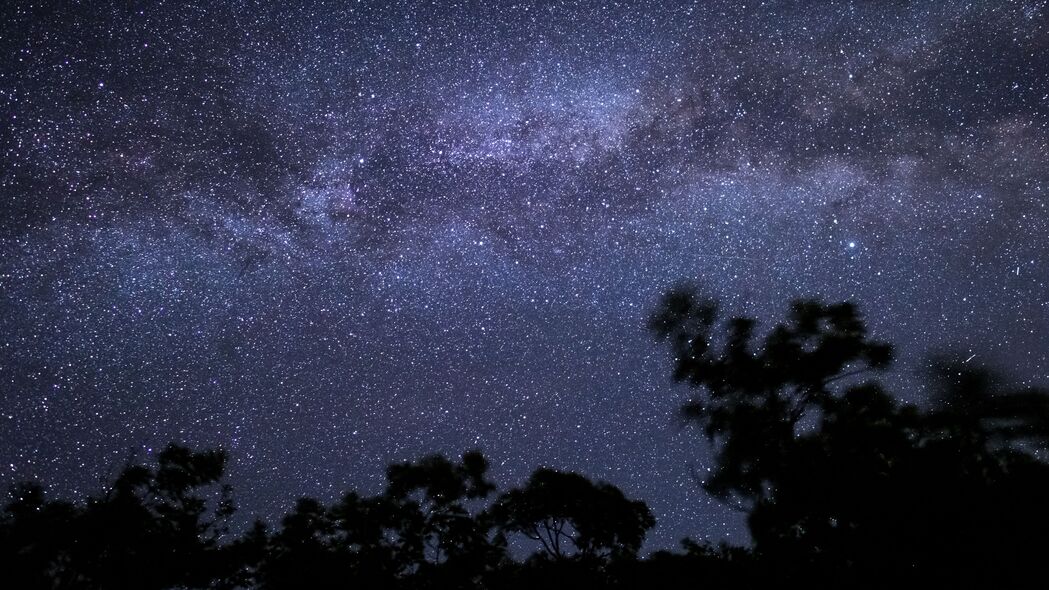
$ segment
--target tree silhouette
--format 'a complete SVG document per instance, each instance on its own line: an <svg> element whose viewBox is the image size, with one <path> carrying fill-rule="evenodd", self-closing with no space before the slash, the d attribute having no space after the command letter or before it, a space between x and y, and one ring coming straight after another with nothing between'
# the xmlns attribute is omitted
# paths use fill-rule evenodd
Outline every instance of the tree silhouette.
<svg viewBox="0 0 1049 590"><path fill-rule="evenodd" d="M690 385L692 396L681 411L712 443L716 454L705 489L747 513L752 547L682 542L682 552L659 551L639 560L645 534L656 524L648 507L609 484L546 468L536 470L521 487L498 493L482 453L471 450L455 461L438 454L388 466L386 490L372 497L350 491L332 504L302 497L274 528L259 520L240 535L231 534L232 493L223 482L226 454L171 445L146 464L127 464L100 493L75 503L48 498L41 483L15 485L0 517L0 566L3 587L34 589L256 588L269 590L358 588L429 589L609 588L654 590L687 584L715 588L755 588L777 584L840 587L941 586L1040 587L1049 573L1044 557L1049 551L1049 466L1043 460L1049 446L1049 393L1033 387L1013 388L991 371L950 357L934 358L928 374L932 395L923 405L901 402L876 379L892 362L891 346L870 337L855 305L795 301L786 320L761 333L755 319L719 317L719 305L688 287L669 292L650 322L654 334L671 346L675 378ZM535 551L521 562L511 557L524 544Z"/></svg>
<svg viewBox="0 0 1049 590"><path fill-rule="evenodd" d="M7 506L0 528L3 532L5 571L12 572L17 587L34 588L68 587L85 588L169 588L179 586L202 587L225 573L219 541L234 510L228 486L220 484L227 456L220 451L195 452L173 444L158 454L156 467L128 465L102 495L89 498L83 507L44 498L40 486L23 486L15 491L12 503Z"/></svg>
<svg viewBox="0 0 1049 590"><path fill-rule="evenodd" d="M1049 469L1030 452L1047 441L1049 395L1033 388L1015 392L993 389L994 380L986 370L939 363L937 371L940 394L931 409L898 402L875 381L848 384L846 378L874 373L887 367L892 357L889 345L870 339L854 305L794 302L788 322L774 326L758 344L753 319L732 318L717 333L718 305L686 287L669 292L650 323L655 335L671 344L677 380L688 382L698 394L682 408L685 416L700 425L717 450L713 474L704 486L721 499L736 501L749 512L748 522L759 558L780 579L857 586L878 586L920 580L932 582L1016 584L1046 572L1035 555L1049 549L1044 532L1049 524L1049 504L1041 498L1049 488Z"/></svg>
<svg viewBox="0 0 1049 590"><path fill-rule="evenodd" d="M418 573L418 578L438 587L474 587L505 558L504 545L492 541L489 535L490 527L481 507L471 510L471 501L477 506L497 488L486 478L488 462L479 451L464 453L460 463L454 464L442 456L432 455L415 462L391 465L386 473L389 483L386 493L390 503L405 517L401 537L410 557L411 568Z"/></svg>
<svg viewBox="0 0 1049 590"><path fill-rule="evenodd" d="M77 580L72 578L69 563L72 554L74 537L69 534L78 515L78 508L71 503L46 499L43 488L38 483L23 483L12 488L10 494L11 500L5 507L0 523L0 571L5 579L14 587L31 589L61 587L72 587Z"/></svg>
<svg viewBox="0 0 1049 590"><path fill-rule="evenodd" d="M283 521L281 529L264 541L264 550L257 577L259 587L272 589L299 588L343 588L349 583L380 587L413 587L470 588L479 586L483 580L504 558L503 547L492 542L480 508L471 510L470 502L484 500L496 487L485 478L489 464L479 452L468 452L458 464L438 455L427 456L415 462L391 465L387 471L388 485L384 495L366 498L351 492L329 508L310 498L301 499Z"/></svg>
<svg viewBox="0 0 1049 590"><path fill-rule="evenodd" d="M766 497L770 484L784 467L784 452L792 445L802 418L835 402L831 389L832 383L853 375L885 369L893 359L890 345L868 339L865 327L853 305L847 303L825 306L815 301L794 302L788 322L773 327L759 349L754 346L755 319L733 318L726 322L723 335L714 333L719 308L715 301L699 297L694 288L680 287L667 294L659 310L653 315L649 325L658 338L669 342L674 356L674 379L690 383L700 394L683 407L684 416L701 424L708 438L716 443L719 455L713 475L704 483L707 490L724 500L734 495L740 500L755 504Z"/></svg>
<svg viewBox="0 0 1049 590"><path fill-rule="evenodd" d="M534 472L523 487L500 494L486 515L498 532L496 538L501 545L508 537L519 536L532 541L538 549L525 562L504 567L497 586L501 588L600 588L616 586L628 577L646 533L655 523L645 503L626 498L620 490L607 483L594 483L582 475L541 468Z"/></svg>
<svg viewBox="0 0 1049 590"><path fill-rule="evenodd" d="M523 488L509 491L499 497L489 513L501 534L518 533L540 544L542 555L555 560L563 560L574 556L585 560L627 558L635 557L647 532L656 523L645 503L627 499L619 489L606 483L594 483L579 474L540 469L533 473Z"/></svg>

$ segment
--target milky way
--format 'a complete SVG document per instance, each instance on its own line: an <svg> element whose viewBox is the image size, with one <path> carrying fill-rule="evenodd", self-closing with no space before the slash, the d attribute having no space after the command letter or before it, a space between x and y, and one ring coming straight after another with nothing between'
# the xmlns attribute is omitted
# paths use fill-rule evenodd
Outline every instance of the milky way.
<svg viewBox="0 0 1049 590"><path fill-rule="evenodd" d="M645 330L645 320L664 289L683 279L697 280L737 312L772 320L797 295L857 300L877 335L898 344L897 383L910 384L926 353L947 348L1038 383L1049 381L1049 10L1045 2L854 2L478 2L156 3L135 11L122 2L71 3L59 9L5 2L0 30L0 217L0 468L4 482L40 477L63 496L89 493L133 452L142 457L170 440L229 449L242 511L273 519L302 494L331 499L350 487L377 492L387 463L437 451L485 450L502 485L514 484L538 465L583 471L648 501L659 519L652 546L669 546L680 537L745 539L740 515L706 496L698 485L709 456L698 434L675 421L686 391L670 383L670 361Z"/></svg>

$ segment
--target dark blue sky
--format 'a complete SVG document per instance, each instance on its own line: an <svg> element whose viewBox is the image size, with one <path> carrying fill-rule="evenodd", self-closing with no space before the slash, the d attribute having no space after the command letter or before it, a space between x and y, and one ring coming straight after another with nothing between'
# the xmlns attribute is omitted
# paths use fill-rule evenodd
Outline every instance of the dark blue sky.
<svg viewBox="0 0 1049 590"><path fill-rule="evenodd" d="M948 348L1037 384L1049 382L1049 9L1044 2L900 2L472 2L160 3L135 11L122 2L85 2L52 9L5 2L0 42L0 472L4 482L40 477L64 495L97 491L101 477L135 450L144 454L171 440L228 448L243 510L273 518L302 493L331 499L349 487L378 491L386 464L432 452L483 448L504 487L541 465L582 471L648 501L659 520L652 546L669 546L680 537L744 539L740 515L707 497L694 481L709 459L703 441L674 418L688 391L670 384L669 360L645 332L645 320L662 291L681 279L699 280L732 310L773 321L793 296L857 300L878 336L897 343L903 360L890 380L908 400L920 401L923 354Z"/></svg>

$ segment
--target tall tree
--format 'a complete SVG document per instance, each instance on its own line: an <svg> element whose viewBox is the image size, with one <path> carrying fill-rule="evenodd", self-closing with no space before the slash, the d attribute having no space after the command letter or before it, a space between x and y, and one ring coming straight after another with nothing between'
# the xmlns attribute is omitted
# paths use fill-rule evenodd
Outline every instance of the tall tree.
<svg viewBox="0 0 1049 590"><path fill-rule="evenodd" d="M763 338L756 337L754 320L732 317L718 332L718 304L686 288L670 292L650 323L657 337L671 343L676 379L688 382L697 394L682 409L687 418L700 424L717 451L712 476L704 485L718 497L736 501L749 512L749 524L758 554L778 575L828 583L877 586L909 580L1017 583L1029 575L1046 573L1036 554L1048 550L1049 503L1039 499L1049 488L1049 468L1032 452L1045 443L1049 429L1049 396L1040 390L995 388L988 372L943 364L937 373L941 392L933 406L924 408L898 402L874 380L851 382L846 378L872 375L888 366L892 353L889 345L871 339L854 305L796 301L787 322L772 327Z"/></svg>

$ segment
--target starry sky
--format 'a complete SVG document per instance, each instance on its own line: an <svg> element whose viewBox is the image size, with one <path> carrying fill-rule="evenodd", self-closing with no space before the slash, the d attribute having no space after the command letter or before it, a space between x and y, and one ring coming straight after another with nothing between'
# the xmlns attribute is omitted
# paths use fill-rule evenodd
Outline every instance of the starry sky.
<svg viewBox="0 0 1049 590"><path fill-rule="evenodd" d="M890 379L921 402L916 374L928 352L947 349L1004 368L1026 383L1049 382L1049 8L1046 1L862 0L639 2L542 1L110 2L27 3L16 0L0 7L0 428L0 483L41 478L66 497L90 493L132 453L144 456L172 440L231 451L232 477L244 513L276 518L301 494L332 500L348 488L379 492L386 464L435 452L484 449L502 486L516 484L538 465L578 470L648 502L659 520L649 545L669 548L681 536L746 541L742 515L705 495L696 482L711 458L698 433L679 424L675 413L689 391L670 382L670 359L645 330L646 319L665 289L685 278L700 282L732 311L772 320L798 295L857 301L877 336L896 342L902 360Z"/></svg>

